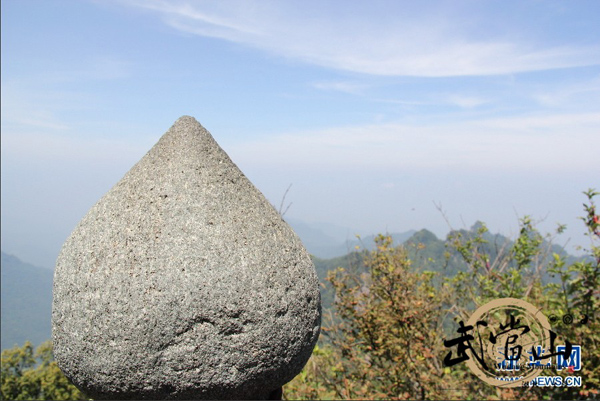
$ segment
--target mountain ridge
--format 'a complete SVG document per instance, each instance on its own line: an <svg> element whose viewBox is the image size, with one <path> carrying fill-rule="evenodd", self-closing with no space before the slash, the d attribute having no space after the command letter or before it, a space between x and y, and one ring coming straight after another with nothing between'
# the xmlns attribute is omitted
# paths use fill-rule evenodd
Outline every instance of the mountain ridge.
<svg viewBox="0 0 600 401"><path fill-rule="evenodd" d="M310 254L322 259L329 259L341 257L355 250L357 246L361 249L373 250L375 246L374 240L377 236L374 234L363 236L355 235L351 235L352 230L348 228L333 226L325 229L324 224L308 223L295 219L285 219L301 239L305 247ZM404 232L399 232L389 233L396 245L400 245L414 234L417 230L409 230ZM345 240L340 239L344 235Z"/></svg>
<svg viewBox="0 0 600 401"><path fill-rule="evenodd" d="M9 348L15 345L22 345L24 341L28 340L37 345L51 337L51 316L52 294L53 271L47 268L39 267L23 262L16 256L1 252L1 330L0 345L2 349Z"/></svg>

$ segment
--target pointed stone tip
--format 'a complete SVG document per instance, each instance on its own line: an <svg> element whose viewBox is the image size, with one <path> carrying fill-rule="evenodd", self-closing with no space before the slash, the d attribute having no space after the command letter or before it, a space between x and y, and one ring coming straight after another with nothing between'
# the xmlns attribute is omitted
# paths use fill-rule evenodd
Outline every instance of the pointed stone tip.
<svg viewBox="0 0 600 401"><path fill-rule="evenodd" d="M187 115L183 115L176 120L173 125L175 128L175 126L188 125L192 124L193 125L197 125L201 126L201 124L192 116Z"/></svg>
<svg viewBox="0 0 600 401"><path fill-rule="evenodd" d="M197 121L193 116L186 115L184 115L180 117L176 120L176 123L180 121L194 121L198 122Z"/></svg>
<svg viewBox="0 0 600 401"><path fill-rule="evenodd" d="M187 115L183 115L177 119L166 133L162 136L160 141L155 146L159 148L164 146L173 147L175 143L188 148L188 150L199 146L198 139L203 143L211 143L210 148L219 147L212 136L205 127L202 126L194 117Z"/></svg>

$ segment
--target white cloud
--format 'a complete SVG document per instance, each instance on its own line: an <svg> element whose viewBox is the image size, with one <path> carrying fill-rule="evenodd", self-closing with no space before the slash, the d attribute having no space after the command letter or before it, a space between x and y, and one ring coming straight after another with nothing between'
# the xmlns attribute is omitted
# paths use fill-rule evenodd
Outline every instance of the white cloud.
<svg viewBox="0 0 600 401"><path fill-rule="evenodd" d="M126 1L127 4L157 13L166 24L185 33L228 40L279 55L330 68L375 75L444 76L507 74L518 72L600 64L600 46L572 44L568 46L545 43L531 39L524 40L530 27L506 26L503 31L493 32L488 20L495 18L492 14L479 17L470 12L467 6L456 3L447 4L448 17L441 12L431 13L431 5L408 11L406 4L395 2L385 3L386 7L374 7L368 2L348 2L342 3L322 2L313 3L264 1L258 2L233 1L221 2L204 2L148 0L142 1ZM444 8L444 3L439 3L436 8Z"/></svg>
<svg viewBox="0 0 600 401"><path fill-rule="evenodd" d="M581 108L582 107L588 107L600 104L600 77L581 82L551 86L545 84L543 88L533 88L531 97L543 106L550 107L564 107L564 106Z"/></svg>
<svg viewBox="0 0 600 401"><path fill-rule="evenodd" d="M352 127L342 127L286 134L238 144L228 150L234 159L246 164L296 167L315 170L324 169L404 169L494 171L513 171L579 172L597 168L597 150L594 146L600 124L600 113L585 114L540 115L439 124L380 124Z"/></svg>

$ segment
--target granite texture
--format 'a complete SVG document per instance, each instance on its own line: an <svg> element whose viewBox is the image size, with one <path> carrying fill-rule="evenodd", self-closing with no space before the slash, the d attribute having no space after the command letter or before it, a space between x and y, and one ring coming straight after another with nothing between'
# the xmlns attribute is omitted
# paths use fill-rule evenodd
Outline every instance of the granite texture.
<svg viewBox="0 0 600 401"><path fill-rule="evenodd" d="M60 368L81 390L98 399L262 399L293 378L308 360L319 335L321 312L318 281L312 261L296 235L273 207L242 173L204 128L192 117L185 116L180 118L149 152L87 213L64 244L56 264L52 318L54 354Z"/></svg>

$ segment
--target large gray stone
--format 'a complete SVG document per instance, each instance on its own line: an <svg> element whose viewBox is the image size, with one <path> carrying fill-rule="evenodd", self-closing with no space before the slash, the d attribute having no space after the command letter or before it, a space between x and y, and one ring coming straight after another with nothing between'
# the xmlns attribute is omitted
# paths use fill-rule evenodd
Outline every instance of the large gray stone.
<svg viewBox="0 0 600 401"><path fill-rule="evenodd" d="M55 358L63 372L80 388L94 398L121 399L264 398L295 376L308 360L320 331L320 298L316 274L310 258L297 236L259 191L254 187L202 126L194 118L185 116L180 118L149 152L89 211L66 241L58 258L55 273L52 321Z"/></svg>

